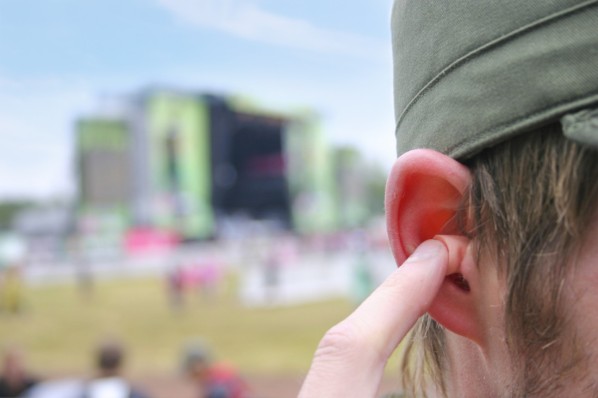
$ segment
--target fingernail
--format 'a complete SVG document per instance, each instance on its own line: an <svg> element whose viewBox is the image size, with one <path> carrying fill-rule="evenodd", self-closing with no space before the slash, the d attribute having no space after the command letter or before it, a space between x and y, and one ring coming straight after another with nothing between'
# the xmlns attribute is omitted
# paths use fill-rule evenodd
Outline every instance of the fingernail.
<svg viewBox="0 0 598 398"><path fill-rule="evenodd" d="M443 244L435 240L427 240L418 246L411 256L406 261L417 261L429 259L438 256L444 248Z"/></svg>

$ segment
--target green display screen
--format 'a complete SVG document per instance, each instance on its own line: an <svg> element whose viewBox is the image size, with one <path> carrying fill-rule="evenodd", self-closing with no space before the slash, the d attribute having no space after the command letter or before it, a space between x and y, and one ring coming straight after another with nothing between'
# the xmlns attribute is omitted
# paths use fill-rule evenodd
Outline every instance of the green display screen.
<svg viewBox="0 0 598 398"><path fill-rule="evenodd" d="M206 238L214 233L214 217L211 205L211 180L209 119L206 107L197 97L164 92L151 94L146 100L147 127L149 134L151 184L153 188L153 195L155 222L158 226L176 230L188 238Z"/></svg>

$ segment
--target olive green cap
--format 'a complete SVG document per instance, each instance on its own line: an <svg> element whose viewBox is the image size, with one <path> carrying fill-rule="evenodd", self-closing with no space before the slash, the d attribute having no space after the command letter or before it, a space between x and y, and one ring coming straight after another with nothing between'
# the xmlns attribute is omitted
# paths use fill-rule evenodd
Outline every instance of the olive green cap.
<svg viewBox="0 0 598 398"><path fill-rule="evenodd" d="M480 151L516 135L586 108L598 108L598 1L560 0L396 0L393 7L392 24L396 129L398 155L415 148L431 148L459 159L471 157ZM565 135L586 144L598 145L598 130L584 128L597 122L590 113L576 119L580 122Z"/></svg>

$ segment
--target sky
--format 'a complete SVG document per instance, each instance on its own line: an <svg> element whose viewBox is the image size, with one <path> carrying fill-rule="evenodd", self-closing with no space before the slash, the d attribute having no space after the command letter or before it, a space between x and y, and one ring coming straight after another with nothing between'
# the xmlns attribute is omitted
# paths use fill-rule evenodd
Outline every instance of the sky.
<svg viewBox="0 0 598 398"><path fill-rule="evenodd" d="M75 177L73 151L75 121L108 105L111 98L134 93L149 86L161 86L247 97L267 109L282 111L311 108L320 116L322 129L331 145L358 145L366 158L389 170L394 157L390 15L392 0L347 1L342 0L0 0L0 138L0 199L27 197L41 199L73 196Z"/></svg>

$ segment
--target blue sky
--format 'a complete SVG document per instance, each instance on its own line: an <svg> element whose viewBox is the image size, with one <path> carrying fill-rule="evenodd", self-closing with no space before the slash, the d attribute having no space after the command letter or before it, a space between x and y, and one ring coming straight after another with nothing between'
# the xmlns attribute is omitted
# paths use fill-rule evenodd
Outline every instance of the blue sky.
<svg viewBox="0 0 598 398"><path fill-rule="evenodd" d="M23 196L47 197L70 195L73 191L72 149L74 120L102 107L106 99L156 84L196 90L247 96L266 107L282 111L308 107L319 113L328 139L333 144L353 144L362 147L365 156L388 168L394 158L391 55L389 27L391 0L348 1L333 0L105 0L1 0L0 5L0 136L4 138L0 151L0 198Z"/></svg>

